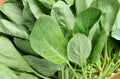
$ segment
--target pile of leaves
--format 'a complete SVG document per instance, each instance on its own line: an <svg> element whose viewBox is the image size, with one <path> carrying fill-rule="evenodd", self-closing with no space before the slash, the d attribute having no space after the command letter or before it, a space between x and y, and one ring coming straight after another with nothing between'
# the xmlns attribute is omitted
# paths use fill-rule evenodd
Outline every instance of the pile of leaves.
<svg viewBox="0 0 120 79"><path fill-rule="evenodd" d="M111 78L113 77L109 75L114 72L114 73L119 74L118 69L120 65L120 25L119 21L120 17L119 9L120 5L119 1L115 0L7 0L0 8L0 79L103 79L107 77Z"/></svg>

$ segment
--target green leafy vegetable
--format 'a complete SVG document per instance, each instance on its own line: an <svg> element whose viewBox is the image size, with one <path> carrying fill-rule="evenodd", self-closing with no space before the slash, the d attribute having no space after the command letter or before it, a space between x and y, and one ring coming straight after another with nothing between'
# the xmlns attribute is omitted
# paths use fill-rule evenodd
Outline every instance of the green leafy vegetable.
<svg viewBox="0 0 120 79"><path fill-rule="evenodd" d="M21 71L29 72L33 73L42 78L43 78L50 79L39 74L30 67L27 63L22 57L20 54L15 48L9 39L5 37L1 36L0 39L0 46L1 44L0 49L0 63L4 64L11 68Z"/></svg>
<svg viewBox="0 0 120 79"><path fill-rule="evenodd" d="M74 4L74 0L65 0L65 2L69 5L67 6L72 6Z"/></svg>
<svg viewBox="0 0 120 79"><path fill-rule="evenodd" d="M60 70L60 66L52 63L53 62L51 62L47 60L36 57L32 56L24 56L24 58L35 70L44 75L50 77L48 76L53 76L51 75L55 74L56 71Z"/></svg>
<svg viewBox="0 0 120 79"><path fill-rule="evenodd" d="M19 70L28 72L32 72L32 70L29 66L24 60L17 50L16 50L11 42L8 38L1 36L0 37L0 46L1 44L0 49L0 63L2 63L10 67L11 68Z"/></svg>
<svg viewBox="0 0 120 79"><path fill-rule="evenodd" d="M91 42L89 38L82 34L78 34L80 33L77 34L69 41L67 49L68 56L69 60L79 65L80 66L84 64L89 56L91 52L92 46Z"/></svg>
<svg viewBox="0 0 120 79"><path fill-rule="evenodd" d="M28 0L28 1L30 8L31 11L37 19L42 15L44 14L41 8L40 7L39 2L36 0Z"/></svg>
<svg viewBox="0 0 120 79"><path fill-rule="evenodd" d="M17 4L13 3L6 3L1 6L3 7L0 7L0 10L12 21L18 24L24 24L24 18L23 18L21 9L19 8Z"/></svg>
<svg viewBox="0 0 120 79"><path fill-rule="evenodd" d="M84 34L87 35L88 35L89 31L93 25L97 22L101 14L101 11L98 9L91 7L87 9L80 13L76 18L75 25L73 29L74 33L79 33L79 32ZM93 14L94 16L95 17L92 16Z"/></svg>
<svg viewBox="0 0 120 79"><path fill-rule="evenodd" d="M74 20L75 20L74 16L67 4L66 5L63 1L59 1L57 2L53 5L53 7L51 13L51 17L57 22L58 22L59 25L63 27L65 27L69 29L73 29L74 24Z"/></svg>
<svg viewBox="0 0 120 79"><path fill-rule="evenodd" d="M29 54L38 56L38 54L31 48L30 41L29 40L25 40L17 38L14 38L14 42L17 47L26 54Z"/></svg>
<svg viewBox="0 0 120 79"><path fill-rule="evenodd" d="M12 70L11 70L6 66L0 63L0 79L20 79L17 75L16 76Z"/></svg>
<svg viewBox="0 0 120 79"><path fill-rule="evenodd" d="M112 37L116 39L116 40L120 40L120 29L115 29L117 30L113 30L112 33Z"/></svg>
<svg viewBox="0 0 120 79"><path fill-rule="evenodd" d="M7 0L4 4L0 6L0 79L115 79L110 74L114 72L116 76L116 74L120 74L118 70L120 66L120 44L119 46L120 40L120 22L119 24L120 18L120 0Z"/></svg>
<svg viewBox="0 0 120 79"><path fill-rule="evenodd" d="M114 24L117 14L119 10L119 2L116 0L94 0L92 4L92 6L93 6L100 9L102 11L101 24L102 30L100 34L100 37L99 37L97 42L96 43L95 47L93 47L93 51L90 57L91 62L94 63L98 60L103 49L105 44L106 41L107 43L107 39L109 35L109 33L111 30Z"/></svg>
<svg viewBox="0 0 120 79"><path fill-rule="evenodd" d="M13 36L25 39L28 39L29 36L25 27L21 25L15 24L9 21L4 19L0 19L0 32L3 33Z"/></svg>
<svg viewBox="0 0 120 79"><path fill-rule="evenodd" d="M40 79L38 78L37 77L30 74L25 73L21 73L19 76L20 79Z"/></svg>
<svg viewBox="0 0 120 79"><path fill-rule="evenodd" d="M56 64L62 64L66 62L67 62L66 48L67 44L66 40L65 39L63 34L62 33L60 28L54 20L49 16L41 16L37 21L30 36L30 42L32 47L34 51L43 57L50 61L51 61Z"/></svg>
<svg viewBox="0 0 120 79"><path fill-rule="evenodd" d="M24 16L26 26L28 27L31 32L34 25L35 19L35 18L30 9L29 6L28 2L26 2L23 10L23 18Z"/></svg>
<svg viewBox="0 0 120 79"><path fill-rule="evenodd" d="M87 7L85 0L75 0L75 2L76 14L78 15L83 11L88 8Z"/></svg>
<svg viewBox="0 0 120 79"><path fill-rule="evenodd" d="M52 8L52 6L55 2L55 0L39 0L39 2L45 6L47 8Z"/></svg>

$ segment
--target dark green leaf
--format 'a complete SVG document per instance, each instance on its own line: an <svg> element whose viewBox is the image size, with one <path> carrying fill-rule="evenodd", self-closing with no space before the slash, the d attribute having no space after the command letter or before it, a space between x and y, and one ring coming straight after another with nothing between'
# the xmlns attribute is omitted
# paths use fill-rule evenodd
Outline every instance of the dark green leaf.
<svg viewBox="0 0 120 79"><path fill-rule="evenodd" d="M34 25L35 19L35 18L31 11L29 7L28 3L27 1L24 5L23 14L23 18L24 16L26 26L28 27L30 31L31 31Z"/></svg>
<svg viewBox="0 0 120 79"><path fill-rule="evenodd" d="M104 28L107 34L107 36L113 27L117 14L119 10L120 5L118 1L116 0L94 0L91 6L98 8L102 11L101 23L103 28Z"/></svg>
<svg viewBox="0 0 120 79"><path fill-rule="evenodd" d="M56 71L60 70L60 66L53 63L45 59L38 58L33 56L24 56L24 58L28 63L28 64L32 65L30 66L32 67L38 72L46 76L53 76L51 75L55 74Z"/></svg>
<svg viewBox="0 0 120 79"><path fill-rule="evenodd" d="M92 46L91 42L89 38L82 34L78 34L80 33L77 34L69 41L67 49L68 56L69 60L79 65L80 66L84 64L89 56L91 52Z"/></svg>
<svg viewBox="0 0 120 79"><path fill-rule="evenodd" d="M116 45L116 43L114 39L110 36L109 37L107 43L107 47L109 55L110 53L111 55L112 51Z"/></svg>
<svg viewBox="0 0 120 79"><path fill-rule="evenodd" d="M15 44L19 49L27 54L36 55L38 56L39 55L35 52L33 50L30 45L30 41L29 40L25 40L17 38L14 38L14 42Z"/></svg>
<svg viewBox="0 0 120 79"><path fill-rule="evenodd" d="M62 64L66 62L67 62L67 58L66 51L67 43L62 32L61 31L60 27L57 24L51 17L47 16L43 15L45 16L41 16L37 21L30 36L30 42L32 47L34 51L43 57L50 61L51 61L56 64Z"/></svg>
<svg viewBox="0 0 120 79"><path fill-rule="evenodd" d="M74 33L80 33L78 32L88 35L89 31L93 25L97 22L101 14L101 11L98 9L91 7L83 11L78 15L76 19L74 28L73 29ZM94 15L94 16L93 17L93 15Z"/></svg>
<svg viewBox="0 0 120 79"><path fill-rule="evenodd" d="M102 11L101 22L102 31L101 32L97 42L96 43L96 44L93 49L93 51L90 57L90 62L93 63L97 62L97 61L100 57L100 55L104 47L105 42L107 42L107 39L109 35L109 33L111 30L114 24L117 14L119 10L119 6L120 6L118 1L116 0L94 0L92 4L92 6L93 6L100 9Z"/></svg>
<svg viewBox="0 0 120 79"><path fill-rule="evenodd" d="M90 56L90 61L88 62L93 63L97 62L97 61L100 57L100 55L103 49L104 45L107 40L106 41L107 37L106 33L104 29L102 29L100 33L100 36L98 38L98 40L97 40L92 52Z"/></svg>

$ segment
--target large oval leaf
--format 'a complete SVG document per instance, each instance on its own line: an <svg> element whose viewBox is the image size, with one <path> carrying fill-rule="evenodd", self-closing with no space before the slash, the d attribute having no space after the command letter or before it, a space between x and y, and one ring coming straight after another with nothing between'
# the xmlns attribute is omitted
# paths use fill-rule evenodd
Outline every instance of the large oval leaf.
<svg viewBox="0 0 120 79"><path fill-rule="evenodd" d="M69 7L62 1L59 1L55 3L52 9L51 14L52 18L57 22L58 22L59 25L65 27L69 29L73 29L74 24L74 20L75 20L74 16Z"/></svg>
<svg viewBox="0 0 120 79"><path fill-rule="evenodd" d="M76 18L75 25L73 29L74 33L80 33L78 32L88 35L90 29L98 20L101 14L101 11L98 9L91 7L81 12ZM94 15L94 16L93 17L93 15Z"/></svg>
<svg viewBox="0 0 120 79"><path fill-rule="evenodd" d="M6 66L2 64L0 64L0 79L21 79L15 74L13 74L15 73Z"/></svg>
<svg viewBox="0 0 120 79"><path fill-rule="evenodd" d="M67 49L68 56L69 60L79 65L83 65L85 63L91 52L92 47L91 42L89 38L82 34L78 34L80 33L77 34L69 41Z"/></svg>
<svg viewBox="0 0 120 79"><path fill-rule="evenodd" d="M1 8L0 6L0 10L12 21L19 24L24 24L24 19L22 15L22 11L18 6L17 4L13 3L5 3L4 6L3 4Z"/></svg>
<svg viewBox="0 0 120 79"><path fill-rule="evenodd" d="M62 33L60 28L57 24L51 17L47 16L41 16L37 21L30 36L30 42L32 47L34 51L38 53L38 54L42 56L48 60L52 61L54 63L58 64L62 64L66 62L67 62L66 48L67 43L65 39L63 34Z"/></svg>
<svg viewBox="0 0 120 79"><path fill-rule="evenodd" d="M2 19L0 19L0 32L3 33L13 36L25 39L28 39L29 35L27 32L26 28L24 26L18 25L6 20Z"/></svg>

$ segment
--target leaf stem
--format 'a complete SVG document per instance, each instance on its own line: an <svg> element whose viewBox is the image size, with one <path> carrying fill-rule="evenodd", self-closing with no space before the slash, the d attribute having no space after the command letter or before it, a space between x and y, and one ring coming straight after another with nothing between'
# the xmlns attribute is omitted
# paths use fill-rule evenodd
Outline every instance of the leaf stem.
<svg viewBox="0 0 120 79"><path fill-rule="evenodd" d="M71 66L69 62L67 62L68 65L72 71L76 78L77 79L78 79L78 77L72 66Z"/></svg>
<svg viewBox="0 0 120 79"><path fill-rule="evenodd" d="M64 72L64 67L60 66L61 67L62 79L64 79L64 75L65 77Z"/></svg>
<svg viewBox="0 0 120 79"><path fill-rule="evenodd" d="M83 78L86 79L87 79L87 74L86 63L85 64L85 68L83 65L81 66L82 70Z"/></svg>

